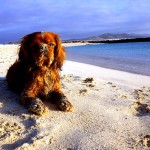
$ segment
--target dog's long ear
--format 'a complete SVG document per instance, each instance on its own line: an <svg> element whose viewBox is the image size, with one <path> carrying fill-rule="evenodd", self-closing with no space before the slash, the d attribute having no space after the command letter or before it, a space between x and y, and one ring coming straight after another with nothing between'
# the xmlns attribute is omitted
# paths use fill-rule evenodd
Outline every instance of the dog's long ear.
<svg viewBox="0 0 150 150"><path fill-rule="evenodd" d="M66 53L64 47L63 47L60 39L58 35L55 35L56 44L54 52L54 57L55 57L52 65L54 65L52 66L61 70L62 66L66 56Z"/></svg>
<svg viewBox="0 0 150 150"><path fill-rule="evenodd" d="M24 62L27 63L28 55L26 48L27 50L27 36L23 37L23 38L20 44L19 56L19 60L20 62Z"/></svg>
<svg viewBox="0 0 150 150"><path fill-rule="evenodd" d="M30 45L29 45L32 40L33 40L35 33L34 33L24 36L20 44L19 56L19 60L22 64L32 67L34 64L34 60L31 53Z"/></svg>

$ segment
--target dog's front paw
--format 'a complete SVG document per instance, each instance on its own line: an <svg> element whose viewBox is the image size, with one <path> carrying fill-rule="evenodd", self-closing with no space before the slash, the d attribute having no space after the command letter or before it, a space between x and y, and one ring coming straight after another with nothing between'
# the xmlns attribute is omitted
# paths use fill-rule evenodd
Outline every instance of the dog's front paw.
<svg viewBox="0 0 150 150"><path fill-rule="evenodd" d="M64 97L60 100L62 101L59 101L58 105L57 103L58 109L60 109L62 111L69 112L73 111L73 106L67 99L67 97L63 96Z"/></svg>
<svg viewBox="0 0 150 150"><path fill-rule="evenodd" d="M28 106L28 110L38 115L40 115L44 114L44 113L46 109L46 108L42 101L38 98L34 98L33 100L32 98L30 105Z"/></svg>

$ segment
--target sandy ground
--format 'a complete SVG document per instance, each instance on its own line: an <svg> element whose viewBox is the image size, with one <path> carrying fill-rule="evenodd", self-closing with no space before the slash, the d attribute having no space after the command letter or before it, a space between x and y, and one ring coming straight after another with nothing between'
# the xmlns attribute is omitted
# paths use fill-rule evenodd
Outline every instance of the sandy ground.
<svg viewBox="0 0 150 150"><path fill-rule="evenodd" d="M144 76L118 71L112 70L70 61L66 61L63 70L61 74L62 78L62 87L64 92L67 96L74 106L74 111L69 113L58 111L53 105L46 101L46 103L48 110L46 114L40 117L29 113L23 106L18 103L18 96L10 91L9 92L5 78L7 70L11 64L15 61L17 52L18 46L14 45L0 45L0 121L0 149L33 150L43 149L48 150L50 149L55 150L129 150L146 150L150 149L150 76Z"/></svg>
<svg viewBox="0 0 150 150"><path fill-rule="evenodd" d="M67 47L74 46L78 46L91 45L96 44L94 43L90 43L86 42L82 43L81 42L77 42L75 43L63 43L63 46ZM100 43L99 42L99 44L100 44Z"/></svg>

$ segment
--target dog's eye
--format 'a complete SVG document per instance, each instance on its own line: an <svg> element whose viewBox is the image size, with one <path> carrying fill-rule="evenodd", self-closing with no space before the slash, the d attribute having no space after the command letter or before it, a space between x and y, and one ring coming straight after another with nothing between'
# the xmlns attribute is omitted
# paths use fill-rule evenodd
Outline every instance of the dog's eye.
<svg viewBox="0 0 150 150"><path fill-rule="evenodd" d="M52 43L49 44L50 48L51 47L55 45Z"/></svg>

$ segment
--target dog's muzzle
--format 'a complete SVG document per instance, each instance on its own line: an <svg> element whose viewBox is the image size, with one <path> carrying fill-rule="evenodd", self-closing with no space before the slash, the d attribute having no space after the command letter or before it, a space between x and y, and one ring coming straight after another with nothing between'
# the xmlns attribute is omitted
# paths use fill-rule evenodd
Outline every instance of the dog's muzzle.
<svg viewBox="0 0 150 150"><path fill-rule="evenodd" d="M42 43L41 45L40 43L39 49L40 47L40 52L46 52L48 49L47 44Z"/></svg>

